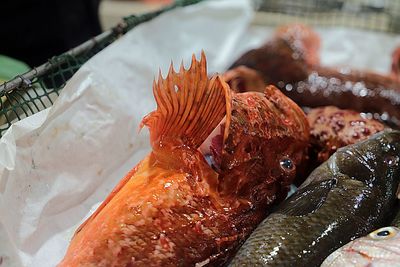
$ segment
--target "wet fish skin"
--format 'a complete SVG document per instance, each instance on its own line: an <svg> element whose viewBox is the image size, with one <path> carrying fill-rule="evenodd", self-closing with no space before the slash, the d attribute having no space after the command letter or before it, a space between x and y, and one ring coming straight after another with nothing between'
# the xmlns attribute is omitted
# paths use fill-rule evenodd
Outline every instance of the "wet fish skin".
<svg viewBox="0 0 400 267"><path fill-rule="evenodd" d="M311 129L311 139L310 141L312 149L316 155L314 158L316 165L313 169L325 161L339 148L347 145L356 143L361 140L363 140L374 134L383 130L385 125L371 118L365 118L360 115L360 113L350 110L345 110L332 106L327 106L325 107L315 108L310 110L307 115Z"/></svg>
<svg viewBox="0 0 400 267"><path fill-rule="evenodd" d="M400 155L400 131L386 130L375 135L364 141L340 149L326 162L319 167L312 173L295 194L288 199L273 213L262 222L246 241L229 266L319 266L328 255L336 249L353 239L364 235L384 225L394 209L396 198L396 192L400 177L400 167L398 163Z"/></svg>
<svg viewBox="0 0 400 267"><path fill-rule="evenodd" d="M395 267L400 267L400 229L396 227L383 227L365 236L352 241L334 252L322 263L321 267L340 267L344 266L349 267L368 267L372 266L377 267L384 267L388 266Z"/></svg>
<svg viewBox="0 0 400 267"><path fill-rule="evenodd" d="M376 133L384 130L385 126L377 120L370 118L366 118L356 111L340 109L333 106L327 106L323 107L310 109L307 113L307 118L310 125L310 141L308 153L308 159L305 164L300 170L297 175L295 182L296 185L301 185L310 173L321 164L327 160L337 149L366 139Z"/></svg>

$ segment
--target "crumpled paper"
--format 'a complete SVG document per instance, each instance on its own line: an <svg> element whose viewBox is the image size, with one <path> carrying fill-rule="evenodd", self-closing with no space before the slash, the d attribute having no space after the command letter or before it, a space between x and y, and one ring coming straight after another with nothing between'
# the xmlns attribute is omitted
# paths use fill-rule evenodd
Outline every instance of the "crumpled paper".
<svg viewBox="0 0 400 267"><path fill-rule="evenodd" d="M86 63L74 76L63 90L53 107L14 124L0 141L0 224L4 225L5 230L0 231L0 256L5 266L55 266L64 254L74 230L99 204L126 173L150 151L147 129L137 133L137 128L142 117L155 108L151 87L153 79L157 76L159 67L165 75L171 60L178 66L182 59L187 66L193 53L199 54L203 48L207 56L209 72L222 72L243 52L259 45L273 33L273 28L249 26L253 14L250 0L220 0L206 2L172 11L134 29ZM388 73L390 65L390 53L400 42L400 37L341 28L316 28L322 39L322 63L326 65L354 67Z"/></svg>
<svg viewBox="0 0 400 267"><path fill-rule="evenodd" d="M4 250L15 253L17 260L3 260L4 264L8 263L17 266L54 266L62 259L74 230L95 208L130 169L150 151L147 129L138 134L138 126L143 116L155 108L152 92L152 83L160 68L165 75L172 59L177 68L182 60L188 66L193 52L199 57L201 50L206 53L210 72L226 69L229 59L239 56L235 51L235 45L250 23L253 14L251 2L247 0L224 0L205 2L184 8L176 9L137 27L86 63L66 85L53 107L14 124L0 141L0 219L6 230L10 242L4 242Z"/></svg>

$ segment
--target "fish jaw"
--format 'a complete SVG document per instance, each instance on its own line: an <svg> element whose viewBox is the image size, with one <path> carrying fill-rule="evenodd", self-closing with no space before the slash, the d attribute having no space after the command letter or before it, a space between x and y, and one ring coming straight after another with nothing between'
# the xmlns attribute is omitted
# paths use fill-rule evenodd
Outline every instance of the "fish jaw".
<svg viewBox="0 0 400 267"><path fill-rule="evenodd" d="M212 167L218 172L220 172L221 161L222 153L223 142L225 127L226 120L226 116L225 116L218 125L213 131L207 138L200 147L199 150L202 153L209 164Z"/></svg>

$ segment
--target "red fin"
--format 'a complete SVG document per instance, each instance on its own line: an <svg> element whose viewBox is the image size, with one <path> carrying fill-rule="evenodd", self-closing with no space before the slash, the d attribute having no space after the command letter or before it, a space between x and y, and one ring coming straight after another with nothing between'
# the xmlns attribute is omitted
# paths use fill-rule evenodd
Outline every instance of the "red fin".
<svg viewBox="0 0 400 267"><path fill-rule="evenodd" d="M185 70L182 64L179 72L175 72L172 65L166 78L162 78L161 73L157 82L154 82L153 89L154 96L157 103L157 109L146 116L142 121L141 126L146 125L150 130L150 137L153 148L158 146L163 140L180 140L183 144L197 149L218 124L224 116L230 105L230 90L228 85L224 82L220 76L215 76L209 79L207 75L206 59L203 51L199 62L193 54L191 65L189 69Z"/></svg>

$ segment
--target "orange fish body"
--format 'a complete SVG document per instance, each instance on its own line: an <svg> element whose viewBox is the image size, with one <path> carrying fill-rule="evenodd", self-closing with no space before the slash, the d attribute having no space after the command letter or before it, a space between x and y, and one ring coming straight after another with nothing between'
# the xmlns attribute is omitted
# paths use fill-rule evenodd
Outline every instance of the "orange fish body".
<svg viewBox="0 0 400 267"><path fill-rule="evenodd" d="M276 89L268 87L265 94L259 93L234 94L218 75L208 80L204 53L198 62L194 57L190 69L182 69L177 74L172 68L165 79L159 78L153 89L158 108L143 119L143 125L149 126L152 152L135 167L117 186L97 210L76 232L60 266L193 266L218 265L226 262L250 233L267 214L266 209L287 194L288 187L295 175L295 169L302 161L308 141L308 124L305 116L297 106ZM198 148L224 118L218 171L211 168ZM290 161L289 168L282 166L282 159Z"/></svg>

